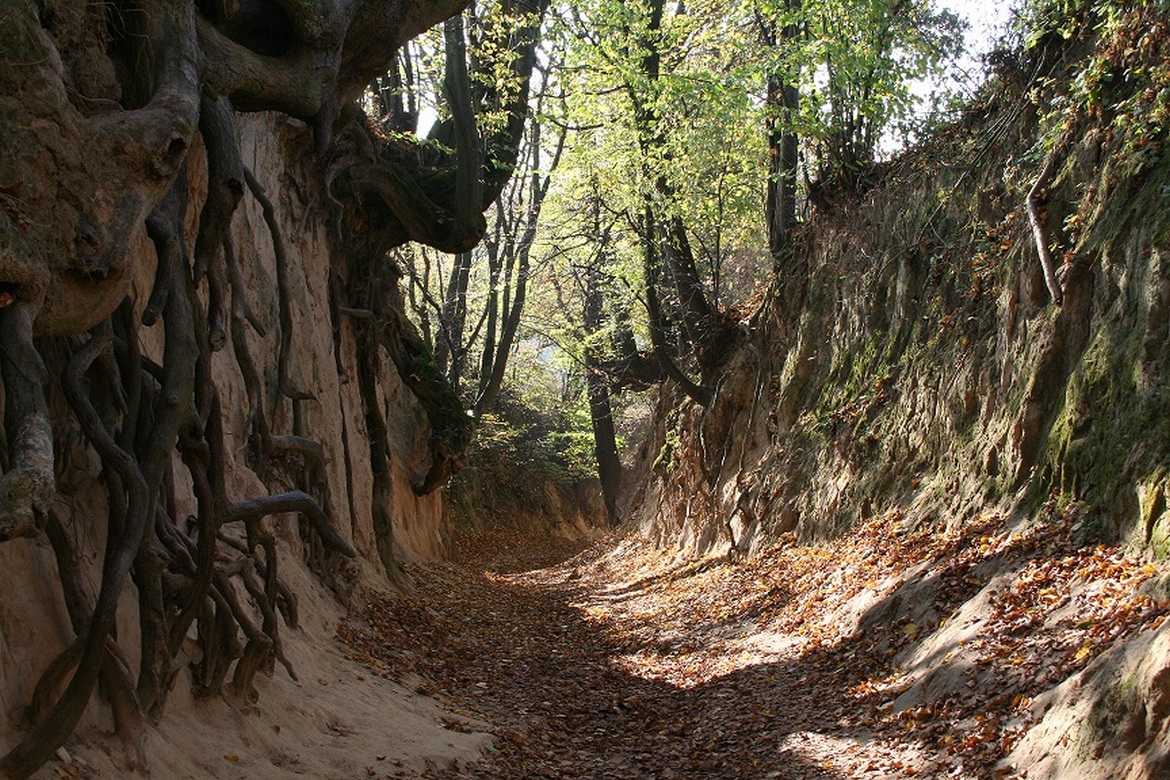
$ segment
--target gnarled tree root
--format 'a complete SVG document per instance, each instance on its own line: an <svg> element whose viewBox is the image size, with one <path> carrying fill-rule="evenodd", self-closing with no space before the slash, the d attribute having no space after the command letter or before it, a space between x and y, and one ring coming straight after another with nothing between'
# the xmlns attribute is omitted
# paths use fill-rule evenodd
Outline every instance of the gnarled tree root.
<svg viewBox="0 0 1170 780"><path fill-rule="evenodd" d="M127 500L125 518L110 524L100 588L76 670L65 691L43 720L0 760L0 767L9 777L26 777L44 763L72 732L87 704L106 659L106 643L114 626L118 599L129 577L130 569L146 524L149 501L146 481L133 458L119 447L105 427L85 391L82 375L110 343L107 336L94 335L72 359L63 379L63 389L83 431L102 459L105 468L117 475L126 490Z"/></svg>
<svg viewBox="0 0 1170 780"><path fill-rule="evenodd" d="M240 157L234 111L227 98L212 96L205 91L201 100L200 129L207 153L209 182L207 196L200 217L200 224L195 246L195 264L192 275L197 285L206 274L208 281L208 296L209 346L215 352L226 344L227 311L229 306L225 265L221 247L230 225L232 216L244 193L243 165Z"/></svg>
<svg viewBox="0 0 1170 780"><path fill-rule="evenodd" d="M1062 287L1057 275L1042 211L1043 204L1057 171L1058 166L1063 162L1073 139L1073 128L1069 127L1063 134L1046 158L1036 179L1027 195L1025 204L1037 252L1042 268L1046 285L1054 303L1059 306L1063 304L1064 298Z"/></svg>
<svg viewBox="0 0 1170 780"><path fill-rule="evenodd" d="M268 197L262 185L248 169L244 167L243 171L248 190L261 206L262 212L272 240L279 292L278 298L281 330L278 363L279 384L281 393L294 400L311 398L305 391L293 387L289 374L289 362L291 350L292 326L292 316L289 302L288 259L287 252L274 205Z"/></svg>
<svg viewBox="0 0 1170 780"><path fill-rule="evenodd" d="M19 301L13 305L0 310L0 373L3 377L5 392L4 422L7 433L10 469L0 478L0 541L37 535L54 493L54 462L52 431L44 391L46 376L45 365L33 341L33 324L40 309L40 301Z"/></svg>

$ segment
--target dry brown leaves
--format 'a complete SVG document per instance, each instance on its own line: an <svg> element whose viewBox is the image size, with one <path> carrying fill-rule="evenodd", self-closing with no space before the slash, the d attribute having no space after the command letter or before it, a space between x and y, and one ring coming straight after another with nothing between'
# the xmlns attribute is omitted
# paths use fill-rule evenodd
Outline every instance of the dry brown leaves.
<svg viewBox="0 0 1170 780"><path fill-rule="evenodd" d="M956 530L904 529L898 516L872 519L843 539L805 546L788 540L748 562L687 561L633 539L614 540L570 558L574 546L498 533L465 538L456 563L415 569L416 595L378 600L338 630L353 655L385 675L437 696L458 715L473 715L494 724L496 742L483 763L458 776L525 778L674 778L1011 777L1011 768L996 767L1028 725L1032 698L1083 668L1116 641L1162 624L1169 606L1142 593L1141 584L1164 569L1103 545L1076 547L1069 542L1079 509L1075 506L1062 513L1050 512L1031 527L1010 529L1000 516L978 516ZM928 642L954 637L918 674L904 668ZM924 673L954 668L948 684L913 692Z"/></svg>

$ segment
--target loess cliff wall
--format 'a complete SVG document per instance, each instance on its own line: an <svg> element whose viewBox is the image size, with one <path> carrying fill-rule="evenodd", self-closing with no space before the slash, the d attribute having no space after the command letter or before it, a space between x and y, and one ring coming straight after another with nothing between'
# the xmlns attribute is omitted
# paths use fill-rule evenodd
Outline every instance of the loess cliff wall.
<svg viewBox="0 0 1170 780"><path fill-rule="evenodd" d="M389 588L373 522L374 478L352 326L339 296L347 264L328 240L328 203L307 125L277 114L238 115L242 158L272 206L270 227L261 200L248 190L233 218L231 237L240 277L232 282L234 310L248 315L228 319L224 348L214 353L209 379L218 391L224 424L226 494L235 502L302 488L314 496L340 535L358 551L357 559L321 556L320 544L295 515L276 515L264 521L274 531L282 579L293 593L299 615L281 634L285 660L257 680L258 696L200 698L187 669L202 653L193 632L180 654L165 715L147 731L145 743L127 745L123 756L106 756L104 735L113 728L109 708L96 697L64 752L41 772L96 771L110 777L142 764L169 777L265 776L358 776L388 748L405 760L442 762L478 751L478 736L451 733L440 726L435 704L382 681L367 678L358 666L345 661L334 639L336 625L348 607L362 603L366 589ZM14 744L28 723L34 688L45 669L74 639L52 545L43 535L0 544L0 695L6 744ZM447 529L439 491L419 497L412 490L430 468L429 423L384 354L377 395L388 432L389 502L394 554L402 562L442 555ZM58 494L51 509L71 538L91 600L98 589L107 516L105 491L96 477L101 464L87 448L55 386L50 393L58 456ZM294 435L320 444L321 474L311 470L295 453L266 460L257 456L256 435L261 413L272 437ZM187 159L190 182L185 239L192 250L208 180L204 148L196 143ZM131 669L138 663L138 595L132 585L122 596L117 637ZM131 298L141 312L153 284L154 248L143 238L130 265L144 270L132 283ZM175 453L170 487L179 517L197 515L194 486ZM144 356L161 360L164 325L138 331ZM285 378L293 393L281 391L281 339L288 339ZM242 542L242 524L227 523L221 536ZM278 268L273 235L284 244L284 269ZM255 607L237 582L245 611Z"/></svg>
<svg viewBox="0 0 1170 780"><path fill-rule="evenodd" d="M994 94L933 141L865 175L860 190L817 207L799 235L800 249L782 266L758 309L739 324L738 339L709 408L678 402L668 389L660 400L656 429L642 446L638 464L646 477L627 498L627 513L651 536L702 553L729 548L748 553L790 531L799 539L825 538L845 531L860 519L897 512L907 524L957 522L979 511L1035 508L1055 492L1061 502L1084 502L1086 538L1122 540L1163 554L1170 521L1166 502L1170 398L1165 373L1170 350L1170 231L1166 208L1170 167L1163 126L1139 144L1099 117L1066 131L1068 148L1057 153L1055 177L1043 208L1063 288L1064 304L1054 305L1044 279L1024 204L1058 128L1012 78L1031 63L1006 66ZM1083 61L1053 52L1062 79L1072 80Z"/></svg>
<svg viewBox="0 0 1170 780"><path fill-rule="evenodd" d="M624 516L653 540L696 554L752 555L772 547L838 538L865 519L878 518L897 533L955 531L982 517L1003 516L1017 531L1066 517L1073 541L1114 543L1133 554L1165 559L1170 538L1170 376L1170 158L1166 126L1168 72L1155 50L1166 25L1150 11L1133 10L1098 28L1108 33L1066 41L1050 35L1025 54L1004 59L982 102L930 142L865 174L857 191L818 204L757 310L739 324L738 340L710 406L702 409L666 389L660 398L654 431L642 445ZM1033 777L1162 777L1167 770L1164 680L1170 667L1166 626L1118 644L1033 704L1028 734L1011 757ZM936 682L974 660L954 625L970 622L994 589L988 585L935 632L925 632L895 661L919 676L915 695L934 702L962 692ZM872 596L902 607L860 617L858 627L920 619L913 604L930 604L937 585L925 565L880 585ZM1054 304L1039 260L1025 202L1049 160L1052 180L1041 184L1036 202L1057 265L1064 303ZM1000 582L1011 582L1011 562L999 560Z"/></svg>

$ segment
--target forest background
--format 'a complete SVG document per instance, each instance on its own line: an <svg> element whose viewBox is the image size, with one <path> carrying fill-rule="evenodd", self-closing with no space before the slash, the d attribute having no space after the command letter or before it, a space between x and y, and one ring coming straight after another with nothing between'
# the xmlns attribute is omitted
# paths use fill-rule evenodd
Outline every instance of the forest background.
<svg viewBox="0 0 1170 780"><path fill-rule="evenodd" d="M661 3L577 3L548 5L532 81L532 104L514 174L488 211L488 229L480 246L453 257L418 244L400 252L412 313L440 368L479 423L468 472L453 479L456 505L464 481L471 493L488 489L501 515L537 503L542 483L566 484L598 476L611 522L616 523L624 450L642 437L653 409L652 388L668 378L701 403L717 384L719 341L757 306L766 287L782 281L794 233L824 197L865 188L897 152L957 118L981 88L995 50L1007 51L1068 10L1049 3L1016 8L979 2L935 6L925 2ZM449 112L442 87L444 33L435 29L402 48L395 72L378 81L366 96L366 111L390 134L424 145ZM468 13L469 55L495 45L484 32L501 8L482 3ZM482 132L500 117L481 116Z"/></svg>

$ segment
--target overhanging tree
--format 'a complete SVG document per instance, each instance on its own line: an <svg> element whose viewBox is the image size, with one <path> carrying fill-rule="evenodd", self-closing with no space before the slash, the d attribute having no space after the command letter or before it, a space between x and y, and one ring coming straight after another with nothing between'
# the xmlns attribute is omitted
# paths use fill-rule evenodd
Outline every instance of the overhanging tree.
<svg viewBox="0 0 1170 780"><path fill-rule="evenodd" d="M58 557L60 582L77 638L46 670L35 695L32 729L0 762L7 777L31 774L69 735L101 679L121 736L137 745L145 718L159 718L174 676L176 652L192 629L204 648L194 678L204 696L226 688L254 697L253 676L284 660L278 625L296 623L295 599L279 576L274 538L261 519L273 513L300 513L317 565L328 568L330 557L355 554L322 509L322 450L299 423L307 397L289 373L291 322L287 305L280 306L280 394L294 421L294 435L274 436L263 417L262 389L243 332L264 327L250 310L229 228L238 202L249 195L261 204L274 252L282 305L287 297L287 254L274 201L240 161L233 111L280 111L307 122L335 211L333 243L352 250L334 271L348 282L336 309L358 319L360 338L384 347L431 417L431 468L415 488L432 491L453 468L471 432L463 415L450 414L452 392L426 369L430 358L402 314L386 250L412 240L454 252L469 249L483 236L482 210L502 187L514 164L542 2L502 3L528 18L481 68L514 74L514 87L483 89L478 99L501 119L477 144L467 82L455 56L449 66L450 141L426 156L399 139L378 137L354 107L369 82L387 72L397 50L419 32L459 12L466 0L272 0L96 3L7 0L0 9L0 350L8 458L0 486L0 538L47 534ZM79 429L100 460L108 504L106 553L97 598L85 597L77 555L52 504L56 459L47 400L57 383ZM209 374L212 352L231 348L251 400L249 457L258 474L295 488L240 501L227 495L221 404ZM206 150L209 183L193 259L186 256L183 221L189 192L187 152L198 143ZM116 605L131 572L138 586L141 660L134 673L112 632ZM142 236L152 241L159 262L141 319L127 297ZM173 507L172 453L179 452L199 508L190 535ZM376 470L385 467L374 402L366 384L378 367L366 363L361 379ZM165 345L160 363L138 351L140 326L163 328ZM388 524L375 510L382 561L394 572ZM237 543L219 532L229 522L243 523L246 539ZM236 545L240 564L224 569L223 548ZM239 601L237 587L249 594L256 611Z"/></svg>

